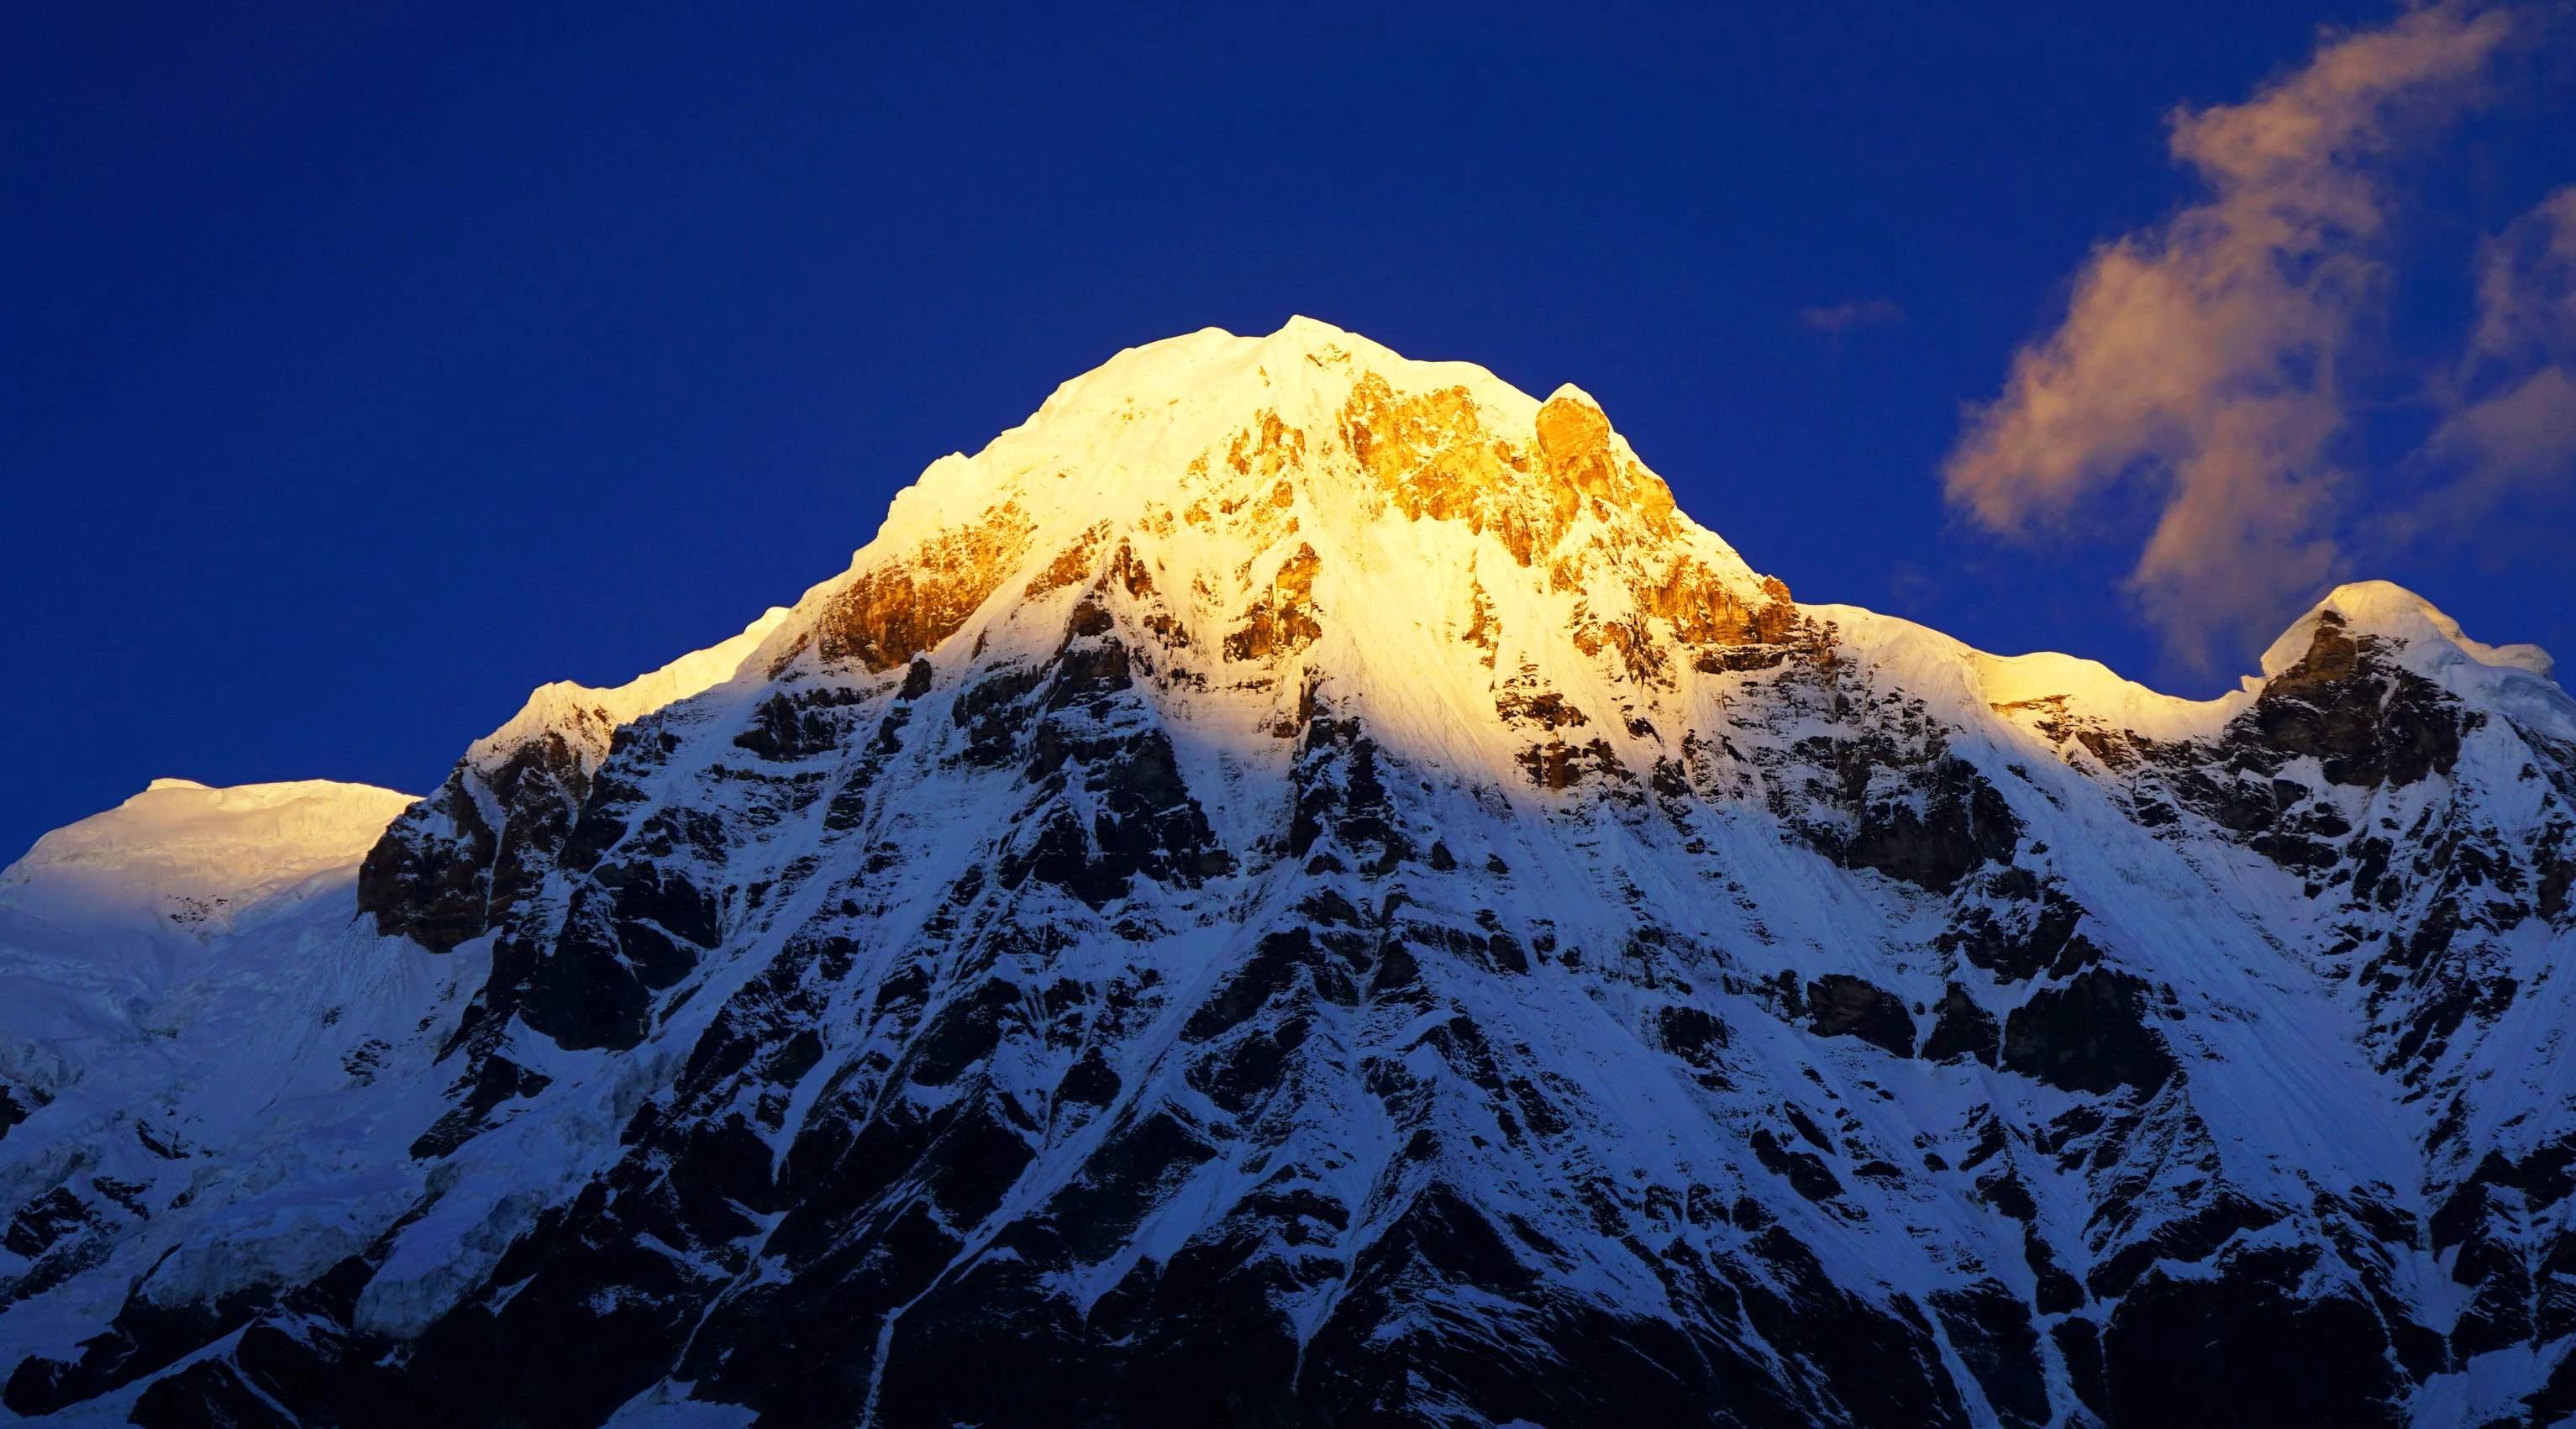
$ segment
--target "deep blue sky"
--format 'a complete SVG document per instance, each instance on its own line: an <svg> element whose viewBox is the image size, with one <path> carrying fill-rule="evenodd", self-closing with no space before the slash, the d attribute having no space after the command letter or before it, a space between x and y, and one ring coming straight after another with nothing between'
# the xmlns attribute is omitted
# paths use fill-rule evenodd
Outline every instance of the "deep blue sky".
<svg viewBox="0 0 2576 1429"><path fill-rule="evenodd" d="M1993 398L2015 345L2047 327L2090 245L2166 215L2192 192L2163 150L2168 107L2228 101L2307 54L2316 24L2383 21L2383 6L2245 3L1890 5L1803 2L1749 10L1223 7L1134 18L852 6L489 6L10 6L0 23L0 453L0 856L167 773L218 783L323 776L422 790L541 680L617 681L717 637L837 569L929 459L981 443L1117 348L1210 324L1261 333L1304 311L1421 357L1474 359L1534 393L1571 379L1596 394L1689 510L1802 595L1902 612L1991 649L2065 648L2199 692L2228 681L2170 669L2118 589L2136 534L2034 550L1998 544L1946 516L1936 474L1967 402ZM2563 97L2513 102L2454 138L2417 239L2438 273L2565 173ZM2559 531L2523 532L2513 546L2421 558L2397 571L2482 637L2576 648ZM2394 338L2457 327L2464 278L2410 288ZM1904 319L1827 339L1796 321L1798 309L1864 299L1897 304Z"/></svg>

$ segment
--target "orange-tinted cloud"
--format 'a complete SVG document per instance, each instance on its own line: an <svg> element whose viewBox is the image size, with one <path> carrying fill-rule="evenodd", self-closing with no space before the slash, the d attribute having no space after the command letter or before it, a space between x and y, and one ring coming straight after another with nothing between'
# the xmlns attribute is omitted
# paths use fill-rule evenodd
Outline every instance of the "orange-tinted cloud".
<svg viewBox="0 0 2576 1429"><path fill-rule="evenodd" d="M2062 526L2084 506L2129 483L2145 483L2161 513L2127 583L2177 655L2204 665L2218 649L2273 630L2341 567L2337 514L2349 477L2336 453L2345 431L2345 365L2383 303L2386 274L2381 251L2392 205L2385 161L2415 146L2487 95L2493 62L2516 30L2509 11L2445 3L2410 11L2383 28L2325 35L2307 64L2239 103L2172 115L2170 151L2205 182L2208 196L2161 225L2097 247L2077 277L2063 324L2017 354L2001 397L1975 412L1943 471L1951 500L1995 531L2031 537Z"/></svg>
<svg viewBox="0 0 2576 1429"><path fill-rule="evenodd" d="M2480 254L2478 317L2443 421L2418 457L2438 482L2411 514L2413 525L2430 536L2460 536L2516 497L2553 495L2576 486L2576 185L2560 189L2487 245Z"/></svg>

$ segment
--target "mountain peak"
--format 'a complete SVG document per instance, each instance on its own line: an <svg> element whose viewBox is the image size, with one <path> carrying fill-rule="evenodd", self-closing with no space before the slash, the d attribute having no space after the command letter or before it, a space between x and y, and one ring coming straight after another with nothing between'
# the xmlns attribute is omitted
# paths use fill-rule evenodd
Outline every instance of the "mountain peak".
<svg viewBox="0 0 2576 1429"><path fill-rule="evenodd" d="M414 797L369 785L313 780L214 787L186 779L162 778L116 807L43 835L23 858L0 872L0 901L18 907L41 907L57 918L73 908L142 907L157 909L173 899L195 909L236 908L329 869L352 866Z"/></svg>
<svg viewBox="0 0 2576 1429"><path fill-rule="evenodd" d="M1467 364L1421 362L1301 319L1264 338L1207 330L1121 353L975 454L935 462L845 571L730 640L614 690L552 685L348 863L399 795L368 793L329 838L257 824L303 799L167 782L49 840L0 885L0 1405L21 1416L325 1423L1198 1423L1210 1403L1258 1404L1280 1422L1917 1424L2555 1422L2570 1403L2565 1309L2533 1267L2565 1263L2576 1140L2557 1035L2576 1021L2575 711L2528 649L2486 647L2397 586L2339 588L2276 646L2272 680L2219 701L2173 701L2067 656L1990 657L1899 619L1793 601L1691 520L1579 388L1536 399Z"/></svg>
<svg viewBox="0 0 2576 1429"><path fill-rule="evenodd" d="M1348 341L1357 336L1332 323L1300 314L1292 314L1268 339L1274 343L1304 343L1316 345L1326 345Z"/></svg>
<svg viewBox="0 0 2576 1429"><path fill-rule="evenodd" d="M2548 679L2555 665L2550 654L2533 644L2489 645L2467 636L2458 622L2420 595L2390 581L2368 580L2342 584L2327 594L2266 650L2260 664L2266 678L2277 676L2303 659L2315 642L2320 625L2332 625L2350 637L2374 637L2390 646L2399 662L2419 674L2433 675L2443 668L2468 664L2525 672Z"/></svg>
<svg viewBox="0 0 2576 1429"><path fill-rule="evenodd" d="M1228 500L1219 487L1286 478L1328 502L1366 494L1364 488L1312 480L1350 467L1351 437L1400 438L1410 445L1484 446L1496 459L1482 475L1494 481L1545 485L1553 469L1515 458L1536 455L1541 402L1474 363L1412 360L1356 333L1300 316L1265 337L1243 337L1213 327L1124 350L1090 372L1062 384L1027 422L1004 433L978 454L943 457L896 498L882 536L901 540L953 525L1005 501L1044 524L1049 514L1069 514L1081 524L1153 502L1185 506L1184 490ZM1562 412L1591 411L1603 446L1614 448L1618 468L1637 463L1590 395L1568 384L1548 399ZM1649 505L1669 508L1668 493Z"/></svg>
<svg viewBox="0 0 2576 1429"><path fill-rule="evenodd" d="M1329 324L1298 317L1267 337L1247 338L1211 328L1127 350L1058 388L1031 418L974 454L943 457L895 499L882 529L843 575L808 592L777 639L774 669L802 660L813 673L853 658L873 672L908 663L963 629L980 652L1018 625L1031 658L1060 641L1063 613L1033 597L1089 584L1135 620L1189 633L1188 650L1268 649L1272 624L1340 630L1354 652L1403 650L1432 629L1527 631L1537 659L1548 632L1569 632L1587 665L1609 644L1640 670L1670 661L1668 642L1750 637L1759 611L1788 609L1786 588L1754 572L1724 541L1687 518L1588 393L1568 384L1542 402L1472 363L1417 361ZM1442 650L1481 679L1495 652ZM1123 595L1099 584L1115 566Z"/></svg>

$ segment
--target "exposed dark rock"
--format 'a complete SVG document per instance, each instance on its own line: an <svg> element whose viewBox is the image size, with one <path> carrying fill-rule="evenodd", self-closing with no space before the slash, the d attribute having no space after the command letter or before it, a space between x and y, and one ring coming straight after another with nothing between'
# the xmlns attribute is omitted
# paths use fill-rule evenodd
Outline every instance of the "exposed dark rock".
<svg viewBox="0 0 2576 1429"><path fill-rule="evenodd" d="M2549 1339L2576 1327L2576 1284L2567 1278L2576 1267L2576 1237L2547 1234L2545 1217L2576 1193L2576 1142L2560 1141L2537 1149L2518 1160L2490 1151L2444 1201L2429 1222L2435 1251L2453 1250L2450 1278L2472 1292L2449 1336L2450 1353L2462 1359L2538 1339Z"/></svg>
<svg viewBox="0 0 2576 1429"><path fill-rule="evenodd" d="M372 914L381 933L409 936L434 951L445 951L484 932L488 925L489 879L497 844L465 782L473 776L461 765L433 796L397 818L360 865L356 901L361 914Z"/></svg>
<svg viewBox="0 0 2576 1429"><path fill-rule="evenodd" d="M2160 1262L2191 1264L2206 1261L2238 1235L2272 1226L2283 1218L2280 1210L2233 1193L2220 1193L2203 1204L2156 1227L2151 1235L2121 1247L2099 1262L2088 1275L2086 1289L2095 1299L2114 1300L2126 1294L2140 1276Z"/></svg>
<svg viewBox="0 0 2576 1429"><path fill-rule="evenodd" d="M770 761L793 761L827 753L839 747L846 737L836 711L859 702L862 697L857 689L831 686L791 694L783 691L771 695L755 707L749 728L734 736L733 744ZM920 661L914 667L927 671L927 661Z"/></svg>
<svg viewBox="0 0 2576 1429"><path fill-rule="evenodd" d="M1997 1019L1973 1000L1959 983L1948 983L1943 999L1935 1006L1936 1024L1921 1050L1926 1060L1943 1061L1965 1057L1993 1066L2000 1043Z"/></svg>
<svg viewBox="0 0 2576 1429"><path fill-rule="evenodd" d="M1810 1152L1784 1145L1768 1128L1756 1128L1747 1139L1761 1165L1775 1174L1784 1177L1800 1195L1817 1202L1832 1200L1844 1194L1841 1182L1822 1158Z"/></svg>
<svg viewBox="0 0 2576 1429"><path fill-rule="evenodd" d="M1536 787L1556 791L1574 789L1590 779L1597 783L1605 779L1626 782L1632 777L1606 740L1595 738L1575 743L1553 738L1544 743L1528 746L1518 754L1518 762Z"/></svg>
<svg viewBox="0 0 2576 1429"><path fill-rule="evenodd" d="M1860 1424L1947 1425L1967 1422L1955 1385L1929 1369L1936 1359L1929 1325L1917 1308L1901 1301L1886 1310L1871 1306L1831 1283L1810 1251L1776 1224L1753 1235L1751 1244L1782 1293L1775 1295L1756 1281L1739 1286L1746 1317L1772 1343L1799 1343L1802 1355L1820 1370L1827 1403L1802 1406L1803 1414L1782 1416L1778 1422L1844 1422ZM1903 1367L1890 1374L1874 1373L1873 1368Z"/></svg>
<svg viewBox="0 0 2576 1429"><path fill-rule="evenodd" d="M1913 1055L1915 1026L1902 998L1863 979L1844 974L1828 974L1810 982L1805 990L1811 1028L1820 1036L1854 1036L1903 1058Z"/></svg>
<svg viewBox="0 0 2576 1429"><path fill-rule="evenodd" d="M81 1343L79 1358L65 1361L30 1356L16 1367L0 1392L0 1404L21 1415L44 1416L152 1375L204 1344L247 1322L267 1302L267 1294L254 1291L202 1305L161 1306L139 1291L128 1295L105 1331Z"/></svg>
<svg viewBox="0 0 2576 1429"><path fill-rule="evenodd" d="M2110 1319L2104 1338L2109 1422L2115 1425L2273 1426L2286 1424L2393 1425L2404 1423L2407 1385L2392 1359L2387 1335L2369 1304L2339 1295L2311 1296L2300 1290L2300 1276L2314 1260L2313 1248L2242 1252L2228 1258L2217 1278L2172 1277L2153 1271L2131 1289Z"/></svg>
<svg viewBox="0 0 2576 1429"><path fill-rule="evenodd" d="M1006 759L1031 716L1022 701L1046 678L1046 670L1012 665L990 673L962 691L950 705L953 723L968 731L967 762L978 765L994 765Z"/></svg>
<svg viewBox="0 0 2576 1429"><path fill-rule="evenodd" d="M0 1247L28 1260L38 1260L73 1233L97 1223L97 1213L67 1186L58 1186L16 1209L4 1234L0 1234Z"/></svg>
<svg viewBox="0 0 2576 1429"><path fill-rule="evenodd" d="M1921 802L1897 800L1864 804L1858 832L1840 852L1852 866L1871 869L1936 892L1946 892L1962 877L1980 865L2011 857L2021 826L1998 791L1967 762L1951 758L1938 763L1924 782Z"/></svg>
<svg viewBox="0 0 2576 1429"><path fill-rule="evenodd" d="M1061 806L1049 813L1035 838L1006 853L997 870L1003 887L1014 888L1031 879L1062 887L1095 908L1125 895L1133 878L1144 875L1167 883L1192 884L1230 869L1233 857L1215 838L1204 813L1180 775L1168 738L1157 728L1121 734L1055 734L1055 724L1042 725L1029 772L1041 782L1060 773L1079 774L1099 811L1087 826Z"/></svg>
<svg viewBox="0 0 2576 1429"><path fill-rule="evenodd" d="M2328 782L2341 785L2409 785L2435 773L2448 774L2458 756L2461 728L2456 704L2429 681L2397 666L2377 650L2378 637L2349 635L2340 616L2330 610L2320 612L2309 650L2297 663L2270 680L2240 727L2286 755L2317 757Z"/></svg>
<svg viewBox="0 0 2576 1429"><path fill-rule="evenodd" d="M466 1095L415 1141L409 1152L416 1159L445 1156L484 1127L493 1111L509 1100L534 1096L551 1083L549 1078L497 1056L482 1058L474 1073Z"/></svg>
<svg viewBox="0 0 2576 1429"><path fill-rule="evenodd" d="M278 1411L272 1398L253 1388L234 1364L221 1358L196 1362L151 1384L140 1394L128 1421L142 1429L297 1429L297 1422Z"/></svg>
<svg viewBox="0 0 2576 1429"><path fill-rule="evenodd" d="M2174 1072L2174 1061L2160 1034L2148 1025L2146 985L2124 973L2097 967L2079 973L2062 986L2042 988L2006 1018L2000 1067L2072 1091L2107 1093L2123 1086L2153 1092Z"/></svg>
<svg viewBox="0 0 2576 1429"><path fill-rule="evenodd" d="M1724 1076L1720 1055L1729 1043L1729 1032L1722 1020L1699 1008L1686 1005L1666 1005L1656 1010L1656 1035L1663 1048L1694 1068L1703 1084L1723 1084Z"/></svg>
<svg viewBox="0 0 2576 1429"><path fill-rule="evenodd" d="M1774 790L1773 808L1822 852L1847 867L1869 870L1940 893L1947 893L1972 871L1989 864L2010 862L2022 825L2001 793L1972 765L1948 752L1938 739L1922 733L1903 740L1873 731L1859 737L1812 736L1796 745L1796 755L1825 776L1808 782L1805 792L1829 799L1844 817L1829 822L1800 809L1785 791Z"/></svg>
<svg viewBox="0 0 2576 1429"><path fill-rule="evenodd" d="M2051 1327L2051 1340L2056 1345L2067 1368L2070 1385L2080 1402L2097 1417L2107 1415L2110 1400L2099 1330L2092 1320L2070 1316Z"/></svg>
<svg viewBox="0 0 2576 1429"><path fill-rule="evenodd" d="M1969 903L1958 910L1953 926L1942 934L1938 944L1944 951L1955 951L1972 964L2009 983L2029 979L2054 965L2081 936L2077 931L2084 910L2056 888L2041 889L2032 880L2031 891L2022 898L1993 903ZM2093 959L2089 942L2077 956L2082 962Z"/></svg>
<svg viewBox="0 0 2576 1429"><path fill-rule="evenodd" d="M1998 1283L1984 1280L1960 1290L1935 1294L1930 1300L1953 1346L1977 1380L1990 1405L2004 1424L2037 1426L2050 1421L2050 1406L2038 1334L2026 1305Z"/></svg>

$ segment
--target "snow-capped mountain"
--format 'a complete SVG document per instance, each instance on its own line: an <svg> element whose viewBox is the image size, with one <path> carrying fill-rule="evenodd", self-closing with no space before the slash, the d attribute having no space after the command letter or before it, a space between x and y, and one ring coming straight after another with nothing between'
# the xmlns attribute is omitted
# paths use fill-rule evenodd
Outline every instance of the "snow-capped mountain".
<svg viewBox="0 0 2576 1429"><path fill-rule="evenodd" d="M2335 590L2226 699L2184 702L2063 655L1992 657L1899 619L1799 601L1686 516L1582 391L1535 400L1472 365L1420 362L1302 318L1264 339L1207 331L1121 353L975 455L934 462L847 569L729 640L615 691L547 686L423 800L327 785L155 789L47 839L0 880L0 1403L46 1422L239 1425L2544 1424L2576 1412L2576 1079L2569 1056L2576 712L2537 649L2480 645L2426 602L2384 583Z"/></svg>

